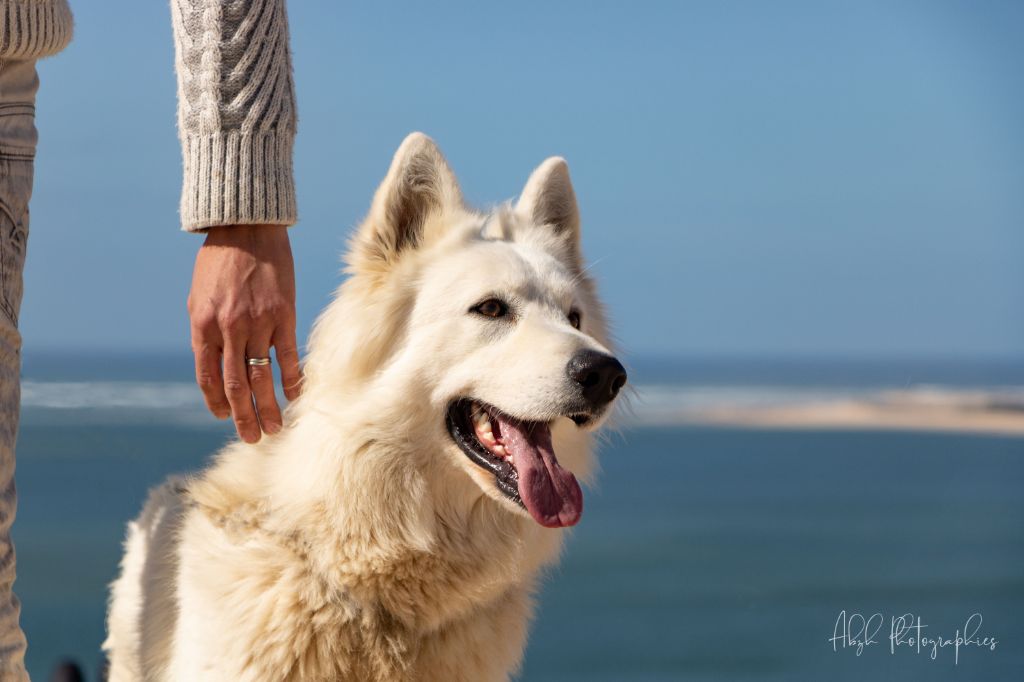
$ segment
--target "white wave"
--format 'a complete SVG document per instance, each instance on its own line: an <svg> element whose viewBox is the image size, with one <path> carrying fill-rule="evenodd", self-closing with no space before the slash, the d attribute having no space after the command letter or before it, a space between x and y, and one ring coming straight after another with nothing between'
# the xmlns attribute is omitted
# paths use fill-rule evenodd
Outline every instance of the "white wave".
<svg viewBox="0 0 1024 682"><path fill-rule="evenodd" d="M203 407L203 398L195 383L178 382L44 382L27 380L22 383L22 408L45 408L69 410L94 409L117 409L152 410L185 409Z"/></svg>

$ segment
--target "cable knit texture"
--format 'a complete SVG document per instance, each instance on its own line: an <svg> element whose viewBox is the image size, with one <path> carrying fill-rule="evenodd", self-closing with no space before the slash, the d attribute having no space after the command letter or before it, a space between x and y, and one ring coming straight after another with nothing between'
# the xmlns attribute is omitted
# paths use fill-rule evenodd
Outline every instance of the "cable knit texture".
<svg viewBox="0 0 1024 682"><path fill-rule="evenodd" d="M0 59L20 60L41 58L55 54L67 46L72 36L72 16L66 0L0 0Z"/></svg>
<svg viewBox="0 0 1024 682"><path fill-rule="evenodd" d="M243 224L293 224L297 218L292 161L296 114L285 0L171 0L178 80L178 119L183 151L184 181L181 202L182 228L188 231L201 231L211 226Z"/></svg>

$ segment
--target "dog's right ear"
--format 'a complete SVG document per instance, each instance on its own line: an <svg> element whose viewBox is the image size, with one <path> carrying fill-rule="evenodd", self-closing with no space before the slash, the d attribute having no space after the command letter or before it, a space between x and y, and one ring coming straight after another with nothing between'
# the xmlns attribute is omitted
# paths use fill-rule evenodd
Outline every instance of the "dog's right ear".
<svg viewBox="0 0 1024 682"><path fill-rule="evenodd" d="M433 140L422 133L415 132L406 137L395 154L387 175L375 194L369 215L356 237L352 250L356 265L384 267L394 264L402 253L421 244L425 239L431 217L463 204L462 196L456 178Z"/></svg>
<svg viewBox="0 0 1024 682"><path fill-rule="evenodd" d="M566 161L560 157L550 157L535 169L529 178L516 206L516 211L536 226L552 236L562 257L575 266L579 265L580 216L576 198Z"/></svg>

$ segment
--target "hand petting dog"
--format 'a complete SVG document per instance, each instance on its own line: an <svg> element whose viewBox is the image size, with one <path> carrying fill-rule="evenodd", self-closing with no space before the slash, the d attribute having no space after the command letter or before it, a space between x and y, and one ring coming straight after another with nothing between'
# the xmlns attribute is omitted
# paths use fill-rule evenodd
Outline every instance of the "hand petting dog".
<svg viewBox="0 0 1024 682"><path fill-rule="evenodd" d="M275 347L285 397L291 401L298 396L301 378L296 340L294 265L286 226L277 225L242 225L211 227L196 259L188 305L197 382L212 413L220 420L232 415L239 436L247 443L259 442L262 433L275 434L282 428L282 415L275 396L272 365L248 362L270 357L270 348Z"/></svg>

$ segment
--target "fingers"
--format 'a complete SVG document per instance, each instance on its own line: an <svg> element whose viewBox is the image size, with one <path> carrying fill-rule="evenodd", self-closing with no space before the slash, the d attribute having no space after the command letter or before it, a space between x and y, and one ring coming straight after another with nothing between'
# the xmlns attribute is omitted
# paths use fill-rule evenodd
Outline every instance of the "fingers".
<svg viewBox="0 0 1024 682"><path fill-rule="evenodd" d="M299 354L297 349L295 329L293 325L279 327L272 341L275 348L276 357L280 370L283 390L287 400L292 401L296 399L300 392L302 378L299 363Z"/></svg>
<svg viewBox="0 0 1024 682"><path fill-rule="evenodd" d="M224 391L223 378L221 368L221 348L201 342L194 347L196 379L204 397L208 409L219 419L225 419L230 415L231 409Z"/></svg>
<svg viewBox="0 0 1024 682"><path fill-rule="evenodd" d="M242 440L248 443L255 443L260 439L261 431L255 408L247 370L244 346L236 341L229 341L224 352L224 391L229 402L237 431Z"/></svg>
<svg viewBox="0 0 1024 682"><path fill-rule="evenodd" d="M258 331L247 325L220 324L214 331L200 326L193 326L193 342L196 378L208 407L216 417L222 419L233 416L238 435L248 444L260 441L262 433L275 434L281 430L283 423L282 413L275 397L273 364L250 366L247 362L247 358L270 358L270 345L275 345L286 397L291 400L298 396L301 378L293 324L282 324L272 339L266 331Z"/></svg>
<svg viewBox="0 0 1024 682"><path fill-rule="evenodd" d="M280 431L282 424L282 418L274 391L273 364L247 366L250 389L254 400L259 421L262 431L272 435ZM247 358L269 358L269 340L258 344L251 341L246 354Z"/></svg>

